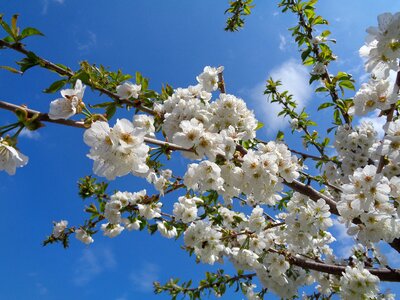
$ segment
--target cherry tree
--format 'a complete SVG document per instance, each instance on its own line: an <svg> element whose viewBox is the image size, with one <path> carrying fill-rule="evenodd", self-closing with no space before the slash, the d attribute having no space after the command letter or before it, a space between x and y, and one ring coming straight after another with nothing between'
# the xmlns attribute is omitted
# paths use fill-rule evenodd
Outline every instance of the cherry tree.
<svg viewBox="0 0 400 300"><path fill-rule="evenodd" d="M173 279L165 283L154 282L155 293L168 293L173 300L179 297L198 299L209 292L222 296L229 287L237 288L249 299L261 299L270 291L287 300L300 295L299 288L312 285L303 295L303 299L331 299L335 294L344 299L395 299L394 295L378 288L381 281L400 282L400 273L379 249L384 242L398 253L400 249L400 138L399 100L400 76L397 72L400 54L400 14L385 13L378 16L378 23L367 29L366 43L359 50L371 79L354 93L355 81L348 72L329 73L329 66L336 58L329 45L334 42L325 26L329 23L315 11L316 0L282 0L279 5L283 12L296 15L298 22L290 31L300 50L302 63L310 68L310 83L317 83L315 93L326 95L330 100L319 105L318 110L331 110L333 127L322 133L305 109L298 110L296 101L289 91L283 91L279 80L270 77L265 86L265 94L271 103L278 103L281 108L279 115L288 119L300 146L294 150L286 145L284 132L278 132L275 140L264 141L257 131L263 126L243 100L231 94L225 85L222 66L206 66L200 74L192 76L193 85L181 89L166 85L159 92L149 89L148 79L137 73L135 77L85 62L77 70L49 61L28 48L26 39L43 33L32 27L21 29L17 26L17 14L8 23L5 17L0 19L3 37L0 41L0 50L11 50L23 56L16 66L2 66L10 72L22 74L32 67L40 67L59 74L63 78L51 84L45 92L61 94L49 106L48 113L0 100L0 108L14 112L17 121L0 126L0 169L13 176L19 167L28 167L28 158L18 146L18 137L22 130L39 131L45 122L80 128L83 132L83 141L90 149L87 156L93 161L93 175L80 178L79 196L91 202L86 207L87 219L80 224L71 224L66 220L55 221L52 232L44 241L44 245L59 243L68 248L70 238L75 237L87 246L94 242L97 233L113 238L132 230L146 230L152 234L158 231L165 238L178 240L193 259L204 264L220 264L222 269L207 275L199 284ZM354 241L351 257L339 257L330 245L335 239L330 230L334 219L343 224ZM137 176L153 185L158 193L150 194L145 190L109 192L108 182L123 176ZM230 1L226 31L238 31L253 8L251 0ZM366 122L356 125L354 119L375 111L386 118L384 136L379 138L373 123ZM185 172L180 174L168 168L168 162L176 151L186 158ZM109 97L109 101L100 103L85 103L85 91L88 87ZM163 208L167 193L174 200L172 212ZM131 110L131 119L115 118L121 110ZM237 274L225 274L223 264L233 264ZM327 150L334 146L335 152Z"/></svg>

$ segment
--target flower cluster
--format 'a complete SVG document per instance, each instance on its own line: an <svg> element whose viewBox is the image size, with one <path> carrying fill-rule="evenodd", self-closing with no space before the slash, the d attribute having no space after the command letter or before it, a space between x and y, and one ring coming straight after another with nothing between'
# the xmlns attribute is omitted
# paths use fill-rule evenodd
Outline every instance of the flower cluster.
<svg viewBox="0 0 400 300"><path fill-rule="evenodd" d="M101 229L104 231L104 235L112 238L120 234L125 228L129 230L138 230L142 221L137 217L139 216L147 219L151 219L160 217L160 208L162 205L160 202L156 203L150 203L144 204L143 201L146 197L146 190L142 190L134 193L128 192L121 192L119 191L112 195L105 205L104 215L108 222L101 225ZM131 215L128 217L123 217L122 213L128 206L136 208L137 216Z"/></svg>
<svg viewBox="0 0 400 300"><path fill-rule="evenodd" d="M258 123L252 111L248 110L244 101L232 95L224 94L220 94L220 98L211 103L212 96L211 92L216 90L218 86L218 73L223 70L209 67L206 67L203 73L196 77L199 83L197 86L190 86L186 89L178 88L174 92L162 105L157 106L156 110L164 115L164 120L162 128L168 139L181 146L195 149L196 153L185 153L186 156L193 159L200 159L205 156L214 162L218 154L231 158L235 150L235 143L239 140L248 140L255 137L255 133Z"/></svg>
<svg viewBox="0 0 400 300"><path fill-rule="evenodd" d="M88 157L94 160L93 170L96 175L103 176L110 180L114 179L118 176L122 176L131 173L142 176L146 175L149 169L146 163L147 155L149 148L144 142L144 136L148 133L143 128L135 127L128 119L122 119L117 121L114 127L110 128L107 122L101 121L96 122L88 129L84 132L84 140L87 145L91 147Z"/></svg>
<svg viewBox="0 0 400 300"><path fill-rule="evenodd" d="M197 197L187 198L189 197L183 196L178 198L178 202L174 203L174 206L173 213L177 220L179 220L183 222L184 223L188 223L192 222L196 220L198 211L197 204L203 203L203 200Z"/></svg>
<svg viewBox="0 0 400 300"><path fill-rule="evenodd" d="M299 193L295 192L288 203L287 206L288 213L281 216L281 217L285 216L286 230L284 231L285 239L289 249L292 253L311 254L314 256L320 256L321 248L335 240L327 230L333 223L330 217L329 207L322 198L315 202L310 200L305 196Z"/></svg>
<svg viewBox="0 0 400 300"><path fill-rule="evenodd" d="M338 203L338 210L343 220L349 224L354 218L359 218L361 223L350 227L348 233L353 235L357 233L357 237L362 243L375 242L379 242L380 239L390 242L395 238L400 237L400 219L393 202L390 200L391 190L388 179L382 174L377 174L377 167L373 165L368 165L363 168L356 169L353 175L349 176L350 183L342 186L343 192L341 199Z"/></svg>
<svg viewBox="0 0 400 300"><path fill-rule="evenodd" d="M184 239L185 245L194 249L194 252L199 259L205 263L212 264L221 259L223 254L224 247L221 241L222 234L215 228L203 221L198 221L192 223L184 233Z"/></svg>
<svg viewBox="0 0 400 300"><path fill-rule="evenodd" d="M365 67L367 71L371 73L371 78L369 82L362 85L360 89L356 94L354 98L354 105L349 112L358 115L363 115L376 109L385 110L389 109L391 105L396 103L398 99L398 87L396 87L388 79L390 71L398 71L398 60L400 56L400 13L393 14L389 13L385 13L378 16L378 27L371 27L367 29L368 35L366 39L366 44L360 50L360 55L366 58Z"/></svg>
<svg viewBox="0 0 400 300"><path fill-rule="evenodd" d="M359 264L354 267L347 266L346 270L340 280L340 294L343 299L377 299L379 278L373 275L361 265Z"/></svg>
<svg viewBox="0 0 400 300"><path fill-rule="evenodd" d="M400 56L400 13L393 14L389 13L384 13L378 16L378 27L369 27L367 30L368 35L366 39L366 44L360 50L360 55L367 58L365 66L367 71L373 74L377 78L387 78L390 70L397 71L398 67L397 60Z"/></svg>
<svg viewBox="0 0 400 300"><path fill-rule="evenodd" d="M370 122L364 122L359 126L352 128L346 124L338 127L335 137L335 141L334 145L337 152L339 160L342 162L339 170L334 163L327 163L325 173L328 179L332 182L338 181L338 183L348 183L348 176L353 174L356 169L367 165L372 156L371 151L372 147L377 146L377 134L372 123Z"/></svg>
<svg viewBox="0 0 400 300"><path fill-rule="evenodd" d="M397 91L394 87L394 83L387 80L376 80L372 79L369 83L364 83L354 97L354 105L349 112L359 115L363 115L373 111L376 109L385 110L389 109L391 104L397 103L398 98Z"/></svg>

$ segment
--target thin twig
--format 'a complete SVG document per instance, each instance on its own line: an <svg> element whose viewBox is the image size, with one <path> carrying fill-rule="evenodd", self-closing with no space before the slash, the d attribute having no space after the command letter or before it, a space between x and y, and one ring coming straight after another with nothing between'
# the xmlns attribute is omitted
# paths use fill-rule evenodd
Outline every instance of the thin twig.
<svg viewBox="0 0 400 300"><path fill-rule="evenodd" d="M114 100L118 103L123 104L134 107L144 112L153 115L157 115L154 111L146 107L139 103L137 104L129 100L120 99L118 95L104 88L95 85L88 81L87 85L96 90L106 95ZM60 75L65 76L69 78L73 77L75 74L72 70L63 68L53 63L48 60L38 56L35 53L35 55L40 62L40 66L44 68L48 69L57 73ZM23 47L22 44L16 43L18 44L11 44L0 39L0 47L5 47L23 54L28 56L31 52Z"/></svg>

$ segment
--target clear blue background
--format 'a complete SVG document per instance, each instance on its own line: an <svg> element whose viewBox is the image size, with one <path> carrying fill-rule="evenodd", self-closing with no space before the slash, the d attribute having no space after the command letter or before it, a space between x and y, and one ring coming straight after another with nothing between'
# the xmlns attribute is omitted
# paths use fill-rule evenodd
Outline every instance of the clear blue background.
<svg viewBox="0 0 400 300"><path fill-rule="evenodd" d="M315 106L325 100L311 95L309 88L304 84L307 80L303 69L298 65L299 53L287 29L297 24L293 15L282 15L277 7L277 1L257 1L252 15L246 19L246 28L236 33L223 32L226 18L223 13L228 6L227 1L204 0L200 1L155 0L151 1L122 0L118 1L31 0L26 1L2 1L0 10L8 21L13 13L20 13L20 27L32 26L40 29L46 36L27 40L28 48L45 58L77 69L79 61L85 60L133 74L138 70L151 79L150 87L159 91L162 83L168 83L175 87L184 87L195 83L195 77L206 65L225 66L225 78L228 92L242 97L266 125L258 135L264 139L273 138L277 123L262 95L262 86L269 74L291 77L295 73L296 82L287 82L287 86L296 90L308 100L302 99L310 112L315 112ZM199 280L206 270L216 269L205 265L196 265L193 259L180 249L181 241L176 242L142 232L126 232L112 240L97 234L94 243L89 248L73 238L68 251L57 245L42 248L41 241L52 231L52 220L68 219L71 224L80 224L84 219L84 205L77 195L76 183L80 177L91 173L92 162L85 156L89 149L82 143L82 130L49 124L38 133L21 137L19 144L21 151L30 157L29 165L17 170L15 177L0 172L0 206L3 213L0 222L1 245L0 250L0 299L110 299L114 300L135 299L170 299L167 295L153 295L151 282L156 279L164 283L170 276ZM361 60L357 51L363 43L366 27L376 24L376 16L385 11L395 12L400 9L400 2L392 0L378 1L366 0L348 1L321 1L318 12L330 21L332 35L339 43L332 47L339 58L332 70L340 69L352 73L356 79L365 79ZM23 77L0 70L0 99L44 111L48 110L49 102L59 96L40 93L59 77L45 70L35 69L29 70ZM111 189L135 191L143 188L152 189L143 181L130 176L111 183ZM0 51L0 65L11 65L22 57L9 51ZM315 116L323 128L329 126L330 112L326 110ZM0 126L15 120L12 113L0 110ZM94 103L106 99L88 91L84 99L86 103ZM340 252L352 243L348 239L340 238L335 247ZM243 299L241 294L227 293L226 299ZM386 250L397 265L400 260L397 254ZM302 146L289 136L287 141L301 150ZM182 161L179 154L174 154L174 165L180 165ZM172 203L177 195L163 201ZM395 290L399 290L398 286L385 284ZM332 231L343 234L338 226Z"/></svg>

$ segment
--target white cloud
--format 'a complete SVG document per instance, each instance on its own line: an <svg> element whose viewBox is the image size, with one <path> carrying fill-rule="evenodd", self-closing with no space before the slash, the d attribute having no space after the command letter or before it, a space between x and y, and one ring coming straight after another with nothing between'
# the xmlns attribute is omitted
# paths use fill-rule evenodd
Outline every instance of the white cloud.
<svg viewBox="0 0 400 300"><path fill-rule="evenodd" d="M387 261L388 261L390 266L393 268L399 268L400 266L400 257L398 253L398 252L393 249L389 249L389 251L384 253L387 257Z"/></svg>
<svg viewBox="0 0 400 300"><path fill-rule="evenodd" d="M56 3L62 5L60 4L64 4L65 0L43 0L42 3L42 14L45 15L47 14L50 3Z"/></svg>
<svg viewBox="0 0 400 300"><path fill-rule="evenodd" d="M97 35L93 32L89 30L88 30L86 34L85 39L82 43L82 41L77 41L77 46L78 50L83 51L87 51L89 50L97 44Z"/></svg>
<svg viewBox="0 0 400 300"><path fill-rule="evenodd" d="M351 254L351 250L354 244L354 240L351 236L347 234L347 229L344 224L340 223L337 219L333 219L333 225L332 227L333 235L337 241L334 243L337 247L337 251L340 257L349 257Z"/></svg>
<svg viewBox="0 0 400 300"><path fill-rule="evenodd" d="M37 293L42 296L47 295L49 291L47 287L41 282L40 281L40 274L36 272L30 272L26 275L30 277L29 281L35 282L35 285Z"/></svg>
<svg viewBox="0 0 400 300"><path fill-rule="evenodd" d="M285 36L281 34L279 34L280 43L279 44L279 48L282 52L283 51L286 49L287 41Z"/></svg>
<svg viewBox="0 0 400 300"><path fill-rule="evenodd" d="M99 275L105 271L115 268L116 264L116 261L112 252L109 248L104 248L95 250L91 249L84 249L81 256L76 264L75 272L73 280L74 284L79 286L83 286L92 281L95 277Z"/></svg>
<svg viewBox="0 0 400 300"><path fill-rule="evenodd" d="M134 289L139 290L143 292L152 292L153 290L153 282L158 280L159 274L159 268L157 265L148 262L143 264L142 268L138 272L134 271L130 274L130 278L134 285Z"/></svg>
<svg viewBox="0 0 400 300"><path fill-rule="evenodd" d="M24 129L20 132L19 136L24 137L29 139L38 140L40 137L40 133L37 131L32 131L25 129Z"/></svg>
<svg viewBox="0 0 400 300"><path fill-rule="evenodd" d="M309 72L306 67L292 59L290 59L271 71L267 78L272 77L275 81L280 80L283 85L279 87L279 91L287 90L293 95L293 99L298 103L298 111L305 107L311 97L313 91L308 81L309 76ZM250 92L250 97L258 119L266 125L262 128L265 128L267 134L275 134L278 129L283 129L289 125L288 120L276 115L281 111L280 105L276 103L269 103L267 97L264 93L266 79L253 87Z"/></svg>
<svg viewBox="0 0 400 300"><path fill-rule="evenodd" d="M44 296L44 295L48 294L48 290L44 285L40 283L36 283L36 287L39 294L39 295Z"/></svg>

